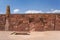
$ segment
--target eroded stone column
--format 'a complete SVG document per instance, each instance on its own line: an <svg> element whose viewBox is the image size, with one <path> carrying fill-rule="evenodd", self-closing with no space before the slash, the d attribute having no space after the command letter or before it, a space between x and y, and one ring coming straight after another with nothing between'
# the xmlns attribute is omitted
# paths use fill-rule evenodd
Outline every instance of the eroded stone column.
<svg viewBox="0 0 60 40"><path fill-rule="evenodd" d="M5 30L6 31L10 30L9 29L9 23L8 19L6 19Z"/></svg>
<svg viewBox="0 0 60 40"><path fill-rule="evenodd" d="M6 22L5 27L5 31L8 31L9 29L9 20L10 10L10 6L8 5L6 9Z"/></svg>

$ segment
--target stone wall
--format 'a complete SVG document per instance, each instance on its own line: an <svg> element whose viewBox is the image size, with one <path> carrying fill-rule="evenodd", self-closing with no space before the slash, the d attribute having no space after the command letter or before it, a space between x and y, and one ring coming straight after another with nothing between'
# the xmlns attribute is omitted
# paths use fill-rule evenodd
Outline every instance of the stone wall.
<svg viewBox="0 0 60 40"><path fill-rule="evenodd" d="M6 15L0 15L0 30L5 30L6 19L8 19L9 27L8 26L8 31L47 31L56 30L60 30L60 14L10 14L9 17L6 17Z"/></svg>
<svg viewBox="0 0 60 40"><path fill-rule="evenodd" d="M5 30L5 23L6 19L4 14L3 16L1 13L0 18L0 30L3 30L1 31Z"/></svg>
<svg viewBox="0 0 60 40"><path fill-rule="evenodd" d="M57 16L56 14L55 26L55 30L60 30L60 14L58 14Z"/></svg>

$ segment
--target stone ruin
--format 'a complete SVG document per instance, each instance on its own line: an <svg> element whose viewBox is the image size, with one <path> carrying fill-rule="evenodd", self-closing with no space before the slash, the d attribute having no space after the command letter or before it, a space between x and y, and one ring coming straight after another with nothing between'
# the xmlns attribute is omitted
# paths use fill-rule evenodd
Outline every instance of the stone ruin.
<svg viewBox="0 0 60 40"><path fill-rule="evenodd" d="M43 13L31 14L11 14L10 11L10 6L7 6L6 13L7 14L0 14L0 31L49 31L60 30L60 14L58 13L59 14L55 13L55 14L50 13L50 14L47 13L43 14L45 13L41 14Z"/></svg>

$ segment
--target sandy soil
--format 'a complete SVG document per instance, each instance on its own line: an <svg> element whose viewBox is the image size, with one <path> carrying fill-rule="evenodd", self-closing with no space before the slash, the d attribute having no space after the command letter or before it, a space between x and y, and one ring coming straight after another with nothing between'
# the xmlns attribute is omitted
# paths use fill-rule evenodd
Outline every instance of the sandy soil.
<svg viewBox="0 0 60 40"><path fill-rule="evenodd" d="M31 32L30 35L11 35L12 32L10 31L11 32L7 31L0 31L0 40L60 40L60 31L50 31L38 32Z"/></svg>

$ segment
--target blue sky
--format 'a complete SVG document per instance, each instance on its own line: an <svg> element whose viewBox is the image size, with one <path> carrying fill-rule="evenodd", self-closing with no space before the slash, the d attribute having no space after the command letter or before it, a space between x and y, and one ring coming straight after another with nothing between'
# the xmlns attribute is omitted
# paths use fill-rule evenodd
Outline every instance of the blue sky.
<svg viewBox="0 0 60 40"><path fill-rule="evenodd" d="M56 11L60 12L60 0L0 0L0 13L5 13L6 9L6 6L9 5L10 5L11 11L11 13L24 13L28 11L29 12L33 11L34 13L34 11L41 12L47 12Z"/></svg>

